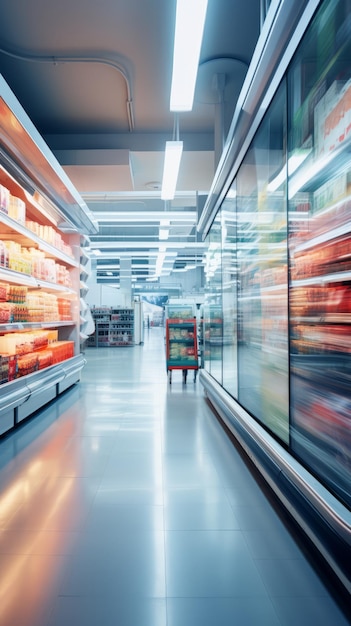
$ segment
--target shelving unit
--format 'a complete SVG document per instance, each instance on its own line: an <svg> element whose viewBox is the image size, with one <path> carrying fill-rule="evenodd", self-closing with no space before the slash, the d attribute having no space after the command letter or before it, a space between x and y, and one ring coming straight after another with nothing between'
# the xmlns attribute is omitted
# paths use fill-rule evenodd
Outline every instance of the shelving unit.
<svg viewBox="0 0 351 626"><path fill-rule="evenodd" d="M88 269L89 257L85 250L91 242L87 236L82 236L80 239L80 249L79 251L80 255L79 259L80 283L80 339L81 351L83 352L86 344L89 338L90 333L88 332L88 312L89 314L88 306L85 299L88 291L88 288L86 282L90 275L90 270Z"/></svg>
<svg viewBox="0 0 351 626"><path fill-rule="evenodd" d="M97 228L88 209L33 126L13 94L0 75L0 436L13 428L49 401L78 381L85 362L80 352L80 326L82 322L80 310L80 266L79 253L81 233L94 233Z"/></svg>
<svg viewBox="0 0 351 626"><path fill-rule="evenodd" d="M95 324L95 334L89 337L87 345L91 347L125 347L134 345L134 308L111 308L104 307L100 308L93 308L91 311Z"/></svg>

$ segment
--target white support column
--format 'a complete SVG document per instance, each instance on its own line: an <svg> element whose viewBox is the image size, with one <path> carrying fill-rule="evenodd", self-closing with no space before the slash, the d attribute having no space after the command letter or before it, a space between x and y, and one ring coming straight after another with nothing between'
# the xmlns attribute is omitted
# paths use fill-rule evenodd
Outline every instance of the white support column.
<svg viewBox="0 0 351 626"><path fill-rule="evenodd" d="M130 307L132 303L132 283L131 258L124 258L124 257L120 259L120 291L121 295L124 299L124 304L126 307Z"/></svg>

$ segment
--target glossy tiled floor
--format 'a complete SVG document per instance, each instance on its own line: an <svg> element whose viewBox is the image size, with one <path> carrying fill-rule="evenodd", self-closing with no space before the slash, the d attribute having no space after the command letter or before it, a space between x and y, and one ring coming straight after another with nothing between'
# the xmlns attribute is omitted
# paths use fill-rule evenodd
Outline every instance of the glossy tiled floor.
<svg viewBox="0 0 351 626"><path fill-rule="evenodd" d="M317 574L300 541L289 532L290 525L275 509L274 500L267 496L209 409L199 382L182 384L181 372L174 372L172 386L168 385L165 369L163 329L146 330L145 345L122 349L89 349L86 354L88 362L81 383L0 443L0 625L5 626L306 626L346 626L350 622L327 587L326 580Z"/></svg>

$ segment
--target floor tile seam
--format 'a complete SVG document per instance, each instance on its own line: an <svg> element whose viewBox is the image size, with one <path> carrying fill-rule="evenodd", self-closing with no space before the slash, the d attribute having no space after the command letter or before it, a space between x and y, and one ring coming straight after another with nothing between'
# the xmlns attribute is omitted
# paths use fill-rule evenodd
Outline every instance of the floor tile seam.
<svg viewBox="0 0 351 626"><path fill-rule="evenodd" d="M274 530L270 529L263 528L253 529L247 529L243 529L243 534L245 542L252 557L256 561L289 560L297 561L302 563L306 561L306 559L302 553L298 554L294 557L290 556L284 557L258 557L254 556L254 552L249 541L249 537L250 533L271 534L272 532L276 534ZM300 550L297 546L295 550ZM290 540L290 533L289 538ZM285 545L285 539L284 542Z"/></svg>
<svg viewBox="0 0 351 626"><path fill-rule="evenodd" d="M237 594L235 595L228 595L214 596L210 595L202 596L185 596L181 595L173 596L166 596L167 618L168 616L168 603L179 600L208 602L209 603L213 601L232 601L230 602L244 601L246 606L251 607L254 600L255 606L259 599L266 601L268 601L272 611L272 613L276 618L276 623L280 626L284 626L284 624L281 620L278 614L277 610L272 601L268 596L257 596ZM238 626L245 626L242 624Z"/></svg>
<svg viewBox="0 0 351 626"><path fill-rule="evenodd" d="M252 556L253 560L257 561L258 562L275 562L273 561L282 562L280 561L285 562L289 561L291 562L295 562L299 564L303 564L306 563L306 559L302 556L298 557L299 556L293 557L289 556L285 557L276 557L278 556L270 557L258 557ZM253 551L251 551L249 546L248 545L251 555Z"/></svg>
<svg viewBox="0 0 351 626"><path fill-rule="evenodd" d="M270 601L273 607L275 613L277 617L278 621L280 621L275 608L272 595L269 588L264 576L263 575L260 570L257 563L258 559L253 558L252 553L247 543L244 532L242 532L242 535L246 546L251 556L251 559L256 572L263 585L264 589L266 590L266 594Z"/></svg>
<svg viewBox="0 0 351 626"><path fill-rule="evenodd" d="M280 517L274 511L270 511L270 507L269 503L260 503L256 504L255 502L250 503L244 502L234 502L228 497L230 505L235 516L238 511L236 510L255 510L259 512L261 510L265 511L271 518L269 521L271 524L273 520L276 524L276 522L281 523ZM252 531L257 531L266 532L274 530L271 525L268 529L266 525L259 524L261 525L254 525L250 528L245 529L247 532ZM288 531L289 536L292 534Z"/></svg>
<svg viewBox="0 0 351 626"><path fill-rule="evenodd" d="M118 593L113 595L114 599L121 597L124 599L149 600L161 600L170 601L179 599L184 600L200 600L204 601L209 600L244 600L250 603L254 600L264 599L269 601L275 613L276 613L276 608L273 599L292 598L313 598L317 601L320 600L320 596L300 596L278 595L271 597L267 594L249 592L247 593L234 593L230 594L206 593L206 595L188 595L173 593L175 594L157 594L153 595L140 592L132 592L119 597ZM86 592L76 593L71 593L60 591L57 593L53 591L53 597L58 598L70 598L89 599L93 602L97 599L106 599L111 597L111 593L107 591L96 592L93 596L88 590ZM277 620L279 621L277 613Z"/></svg>
<svg viewBox="0 0 351 626"><path fill-rule="evenodd" d="M166 600L182 599L189 600L193 599L202 600L229 600L242 599L252 603L253 599L255 601L260 599L264 599L269 601L272 606L272 609L275 611L274 605L270 597L265 593L257 593L250 591L246 593L241 592L231 594L225 593L221 594L217 593L206 593L206 595L199 595L167 594L165 597Z"/></svg>
<svg viewBox="0 0 351 626"><path fill-rule="evenodd" d="M203 533L227 533L234 534L232 533L244 535L243 534L243 530L241 529L210 529L204 528L206 529L196 529L192 530L186 529L181 529L169 530L166 532L179 533L186 533L190 532Z"/></svg>
<svg viewBox="0 0 351 626"><path fill-rule="evenodd" d="M317 592L309 593L292 593L287 592L286 594L276 593L272 593L265 581L265 577L261 572L258 566L258 562L282 561L286 562L287 561L295 562L296 564L300 564L304 563L304 559L283 558L281 559L276 558L274 559L259 559L251 557L255 568L267 592L267 594L274 606L274 598L315 598L317 599L330 597L330 595L327 590L327 588L324 592L316 593Z"/></svg>

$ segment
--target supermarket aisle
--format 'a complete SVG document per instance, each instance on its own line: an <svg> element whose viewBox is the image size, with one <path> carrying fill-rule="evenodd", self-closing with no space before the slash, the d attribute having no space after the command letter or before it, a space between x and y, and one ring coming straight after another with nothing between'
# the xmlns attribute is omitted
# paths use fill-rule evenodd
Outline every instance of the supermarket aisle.
<svg viewBox="0 0 351 626"><path fill-rule="evenodd" d="M306 626L345 626L350 623L305 555L299 541L290 536L287 523L281 518L212 414L199 383L183 385L180 372L174 372L172 387L168 385L164 362L163 328L146 330L145 345L119 349L89 349L82 382L0 444L1 473L0 530L0 626L62 626L67 623L82 626Z"/></svg>

